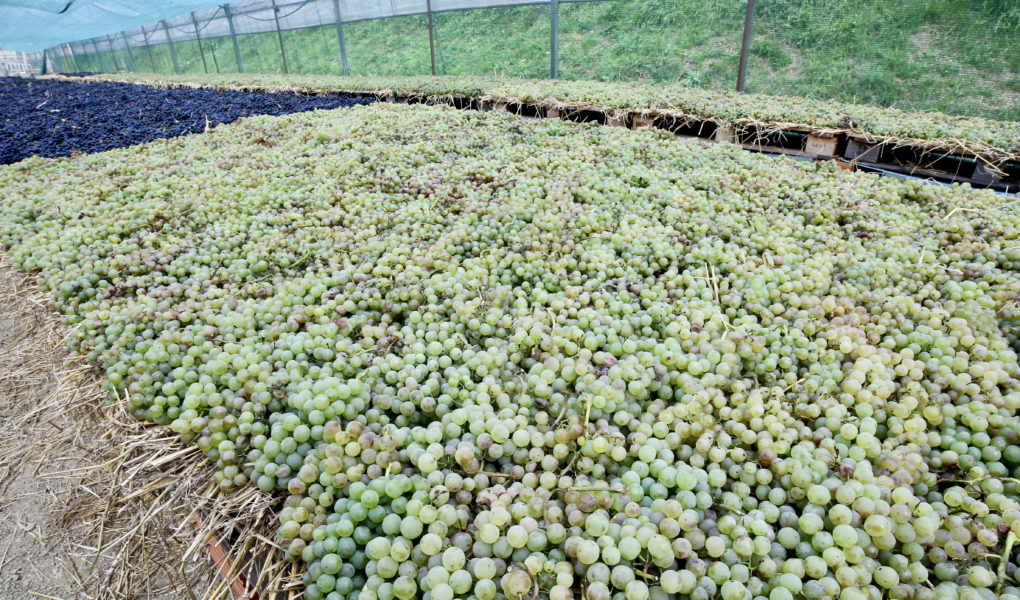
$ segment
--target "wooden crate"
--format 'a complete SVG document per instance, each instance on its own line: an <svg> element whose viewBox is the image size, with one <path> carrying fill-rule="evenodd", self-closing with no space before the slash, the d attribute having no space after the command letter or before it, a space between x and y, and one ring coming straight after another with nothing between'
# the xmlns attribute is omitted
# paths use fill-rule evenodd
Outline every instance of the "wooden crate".
<svg viewBox="0 0 1020 600"><path fill-rule="evenodd" d="M736 130L731 126L719 126L715 131L713 137L714 141L723 142L734 143L736 139Z"/></svg>
<svg viewBox="0 0 1020 600"><path fill-rule="evenodd" d="M1001 173L993 168L987 162L979 161L971 178L972 183L983 186L988 186L998 184L1001 180Z"/></svg>
<svg viewBox="0 0 1020 600"><path fill-rule="evenodd" d="M613 127L627 127L627 123L628 119L626 113L619 113L615 115L608 112L605 115L605 125Z"/></svg>
<svg viewBox="0 0 1020 600"><path fill-rule="evenodd" d="M839 140L836 136L826 136L811 134L807 136L804 153L808 156L819 158L833 158L837 155L837 151Z"/></svg>
<svg viewBox="0 0 1020 600"><path fill-rule="evenodd" d="M655 118L653 115L643 114L633 114L632 119L631 128L633 129L654 127L655 122Z"/></svg>
<svg viewBox="0 0 1020 600"><path fill-rule="evenodd" d="M231 573L235 571L235 558L228 547L215 536L211 535L208 541L208 555L211 562L217 570L219 575L225 579L231 576ZM238 571L230 582L230 588L235 599L242 600L261 600L257 590L249 584L243 572ZM204 531L206 528L198 509L192 505L192 516L199 531Z"/></svg>
<svg viewBox="0 0 1020 600"><path fill-rule="evenodd" d="M861 138L856 138L852 137L847 140L847 146L844 154L844 158L857 162L879 163L881 156L882 144L869 142Z"/></svg>

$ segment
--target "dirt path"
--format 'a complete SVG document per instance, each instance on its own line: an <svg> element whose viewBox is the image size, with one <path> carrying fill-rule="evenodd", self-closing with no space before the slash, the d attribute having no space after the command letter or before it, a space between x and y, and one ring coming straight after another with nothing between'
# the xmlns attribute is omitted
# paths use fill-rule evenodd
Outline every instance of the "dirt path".
<svg viewBox="0 0 1020 600"><path fill-rule="evenodd" d="M32 280L11 267L8 258L0 252L0 600L66 600L201 599L231 597L228 584L208 561L208 543L212 538L249 549L231 575L239 575L261 590L280 589L294 591L301 575L282 560L282 552L267 540L275 534L275 501L250 486L224 497L212 477L213 468L195 446L182 446L174 433L136 421L102 391L91 369L67 350L67 330ZM193 510L203 514L202 529L196 527ZM254 563L265 567L252 572Z"/></svg>
<svg viewBox="0 0 1020 600"><path fill-rule="evenodd" d="M43 459L33 451L35 435L59 438L71 425L67 414L41 415L36 410L50 403L60 394L58 376L63 364L61 341L46 308L17 293L20 276L8 267L5 258L0 258L0 408L0 553L0 600L51 597L64 599L76 597L76 576L68 559L63 556L65 537L50 508L57 504L59 495L67 492L69 482L44 479L42 474L61 468L62 459Z"/></svg>
<svg viewBox="0 0 1020 600"><path fill-rule="evenodd" d="M127 558L131 545L113 543L107 536L108 549L97 549L98 529L114 523L109 515L101 514L96 507L104 505L103 472L97 467L108 461L116 424L88 418L74 407L81 401L103 397L88 369L70 361L63 337L67 333L29 278L11 268L6 256L0 255L0 600L96 598L186 598L188 593L169 576L156 570L143 585L131 580L130 569L144 570L141 558ZM196 563L195 581L211 573L207 564ZM90 503L88 493L96 497Z"/></svg>

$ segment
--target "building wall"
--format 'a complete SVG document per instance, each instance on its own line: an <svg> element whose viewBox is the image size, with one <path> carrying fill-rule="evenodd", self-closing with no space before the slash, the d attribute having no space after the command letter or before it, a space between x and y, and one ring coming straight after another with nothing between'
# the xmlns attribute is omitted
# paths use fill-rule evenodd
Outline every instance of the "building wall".
<svg viewBox="0 0 1020 600"><path fill-rule="evenodd" d="M22 52L0 50L0 76L28 76L34 74L35 70L30 62L27 54Z"/></svg>

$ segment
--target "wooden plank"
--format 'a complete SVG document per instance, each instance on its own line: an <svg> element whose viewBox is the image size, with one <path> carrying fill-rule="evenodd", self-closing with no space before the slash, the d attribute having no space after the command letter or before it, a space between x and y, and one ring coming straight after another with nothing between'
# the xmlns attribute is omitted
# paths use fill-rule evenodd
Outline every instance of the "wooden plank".
<svg viewBox="0 0 1020 600"><path fill-rule="evenodd" d="M226 579L234 569L234 558L227 549L220 543L215 535L210 535L208 540L209 558L221 576ZM242 573L238 572L230 582L230 586L235 598L247 600L259 600L259 595L254 589L250 588L245 577ZM200 531L204 529L204 524L196 507L192 505L192 515Z"/></svg>
<svg viewBox="0 0 1020 600"><path fill-rule="evenodd" d="M1000 174L995 171L986 162L979 162L976 167L974 173L971 178L972 183L985 186L997 184L1001 179Z"/></svg>
<svg viewBox="0 0 1020 600"><path fill-rule="evenodd" d="M735 129L731 126L724 126L720 125L716 130L713 137L714 141L733 143L736 138L736 134Z"/></svg>
<svg viewBox="0 0 1020 600"><path fill-rule="evenodd" d="M757 143L741 143L741 147L750 151L783 155L791 156L814 157L803 150L797 150L789 148Z"/></svg>
<svg viewBox="0 0 1020 600"><path fill-rule="evenodd" d="M631 128L633 129L654 127L655 117L647 114L634 114L632 117L632 121Z"/></svg>
<svg viewBox="0 0 1020 600"><path fill-rule="evenodd" d="M839 139L834 136L830 136L808 135L805 147L805 155L823 158L835 158Z"/></svg>
<svg viewBox="0 0 1020 600"><path fill-rule="evenodd" d="M610 116L610 113L605 113L605 119L606 125L613 127L627 127L627 114L619 114L615 116Z"/></svg>
<svg viewBox="0 0 1020 600"><path fill-rule="evenodd" d="M882 144L873 144L857 138L850 138L847 143L847 147L844 154L845 158L855 161L877 163L880 159Z"/></svg>

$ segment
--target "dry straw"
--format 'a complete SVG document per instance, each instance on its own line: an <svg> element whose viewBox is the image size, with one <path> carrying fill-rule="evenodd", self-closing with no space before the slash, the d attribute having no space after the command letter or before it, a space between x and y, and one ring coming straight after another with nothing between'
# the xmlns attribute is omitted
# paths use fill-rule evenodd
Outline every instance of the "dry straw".
<svg viewBox="0 0 1020 600"><path fill-rule="evenodd" d="M922 151L921 164L925 163L927 153L962 155L982 162L992 173L1002 175L1001 168L1005 162L1017 159L1016 155L1003 148L956 138L923 139L871 134L857 129L851 124L845 127L823 127L805 123L778 121L764 121L752 118L725 119L710 115L693 114L679 108L670 106L658 108L628 107L608 107L585 101L564 102L551 97L538 100L523 100L508 94L492 93L480 95L430 94L418 92L408 93L389 89L369 90L351 90L335 88L310 88L286 85L211 85L194 82L163 80L127 81L162 89L186 88L190 89L207 88L253 92L290 92L309 95L326 96L348 94L372 95L381 101L399 101L434 105L443 104L454 105L454 97L462 101L459 105L467 107L501 105L531 106L544 111L554 110L567 117L585 112L602 112L607 120L626 122L626 118L636 116L670 119L683 126L711 123L755 136L749 143L760 144L765 137L779 133L794 132L825 136L844 134L859 138L869 144L883 144L894 148L911 147ZM82 79L51 74L49 78L78 81Z"/></svg>
<svg viewBox="0 0 1020 600"><path fill-rule="evenodd" d="M46 489L59 491L40 498L40 503L62 529L61 540L39 540L66 559L65 569L81 597L105 600L166 597L205 600L233 597L272 599L297 597L301 588L299 568L285 560L285 550L274 542L279 501L250 486L223 494L213 478L216 469L195 446L184 446L177 435L167 428L137 421L125 408L126 398L110 398L93 368L81 357L72 357L66 348L69 333L32 277L12 269L6 257L0 254L0 308L20 324L21 338L6 343L12 349L0 358L0 507L10 495L6 489L17 474L27 472L46 483ZM222 551L212 553L220 563L210 566L210 545L230 549L232 556L224 559ZM52 388L41 403L31 391Z"/></svg>

